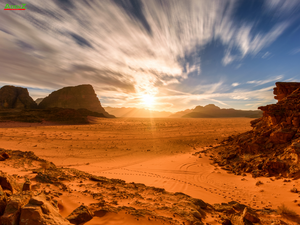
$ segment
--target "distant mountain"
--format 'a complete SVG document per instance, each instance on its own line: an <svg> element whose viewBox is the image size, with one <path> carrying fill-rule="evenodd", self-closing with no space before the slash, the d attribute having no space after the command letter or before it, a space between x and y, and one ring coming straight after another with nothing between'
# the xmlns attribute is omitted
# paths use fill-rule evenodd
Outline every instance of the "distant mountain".
<svg viewBox="0 0 300 225"><path fill-rule="evenodd" d="M204 106L197 106L193 111L182 116L184 118L213 118L232 117L242 117L257 118L262 117L262 111L260 110L237 110L232 108L228 109L222 109L218 107L213 104L210 104L203 107Z"/></svg>
<svg viewBox="0 0 300 225"><path fill-rule="evenodd" d="M146 109L134 108L126 108L124 107L120 108L108 107L104 107L105 110L110 114L112 114L116 116L117 117L137 117L141 118L160 117L169 117L172 113L164 111L154 111Z"/></svg>
<svg viewBox="0 0 300 225"><path fill-rule="evenodd" d="M44 98L37 98L35 101L37 104L38 105L41 103Z"/></svg>
<svg viewBox="0 0 300 225"><path fill-rule="evenodd" d="M7 85L0 88L0 109L33 109L37 108L37 105L34 101L30 96L28 91L26 88L11 86L12 85Z"/></svg>
<svg viewBox="0 0 300 225"><path fill-rule="evenodd" d="M169 117L175 118L179 118L183 116L192 112L193 112L193 109L185 109L187 110L177 112L170 115Z"/></svg>

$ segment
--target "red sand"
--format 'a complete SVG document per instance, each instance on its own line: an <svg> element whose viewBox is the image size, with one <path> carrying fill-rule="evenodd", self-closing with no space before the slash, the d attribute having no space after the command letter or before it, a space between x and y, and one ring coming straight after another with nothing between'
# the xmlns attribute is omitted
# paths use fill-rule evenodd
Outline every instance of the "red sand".
<svg viewBox="0 0 300 225"><path fill-rule="evenodd" d="M244 177L231 174L212 165L208 157L203 154L201 159L191 154L204 148L213 145L230 135L244 132L251 129L250 124L251 119L245 118L205 119L181 119L172 118L168 119L98 119L95 124L88 125L11 127L7 125L0 129L1 148L35 152L38 156L53 162L58 166L73 167L83 171L112 178L118 178L130 182L137 182L152 186L165 188L169 192L182 192L210 203L219 203L235 200L255 208L276 208L282 203L300 214L300 208L294 200L300 201L298 195L290 192L291 187L298 186L298 180L285 183L282 179L273 181L268 178L253 178L248 175ZM127 215L105 215L106 221L96 217L87 224L123 224L124 216L127 218L128 224L134 224L134 218ZM77 207L70 199L63 202L65 208L62 212L66 215ZM258 180L264 183L259 186L255 185ZM136 224L141 224L141 221L136 221Z"/></svg>

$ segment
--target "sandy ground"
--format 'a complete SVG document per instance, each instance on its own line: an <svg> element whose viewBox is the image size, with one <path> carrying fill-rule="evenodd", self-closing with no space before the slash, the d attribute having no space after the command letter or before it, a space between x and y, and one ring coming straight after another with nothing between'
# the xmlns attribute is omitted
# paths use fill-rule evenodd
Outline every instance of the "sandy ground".
<svg viewBox="0 0 300 225"><path fill-rule="evenodd" d="M191 155L195 152L203 150L211 146L215 145L229 135L240 133L251 129L250 124L251 119L245 118L203 119L185 119L181 118L153 119L119 119L97 119L94 124L86 125L74 125L66 126L33 124L29 127L24 125L18 128L16 124L0 124L0 148L27 151L32 151L39 156L54 163L58 166L71 167L94 174L114 178L122 179L128 182L137 182L152 186L164 188L168 191L175 192L182 192L196 198L201 199L209 203L220 203L234 200L255 208L272 208L276 209L279 204L284 204L300 214L300 207L296 204L300 203L299 195L290 192L291 187L299 187L298 181L285 182L268 178L253 178L248 175L244 177L231 174L226 171L212 165L208 155L201 154L202 158ZM118 215L116 219L122 221L122 215ZM257 186L256 181L260 181L264 184Z"/></svg>

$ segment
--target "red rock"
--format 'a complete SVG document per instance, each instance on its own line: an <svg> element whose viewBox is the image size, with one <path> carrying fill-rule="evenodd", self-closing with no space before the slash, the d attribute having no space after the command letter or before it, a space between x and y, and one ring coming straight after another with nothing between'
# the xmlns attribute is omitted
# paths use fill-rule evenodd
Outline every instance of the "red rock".
<svg viewBox="0 0 300 225"><path fill-rule="evenodd" d="M28 180L23 184L22 191L30 191L31 189L31 184L30 180Z"/></svg>
<svg viewBox="0 0 300 225"><path fill-rule="evenodd" d="M20 190L20 186L16 183L13 177L7 174L2 172L1 170L0 173L0 185L4 190L8 190L12 192L12 193L16 193L15 192Z"/></svg>
<svg viewBox="0 0 300 225"><path fill-rule="evenodd" d="M92 214L88 208L86 206L82 205L81 205L72 212L66 219L70 221L70 223L78 225L87 222L93 218Z"/></svg>
<svg viewBox="0 0 300 225"><path fill-rule="evenodd" d="M246 206L243 212L242 217L242 218L247 220L253 223L259 223L260 221L260 219L256 216L253 214L249 212L247 207Z"/></svg>
<svg viewBox="0 0 300 225"><path fill-rule="evenodd" d="M28 203L30 196L26 195L22 195L20 196L13 196L9 201L6 207L3 215L1 218L1 222L0 224L5 225L14 225L19 224L19 220L21 209L21 207Z"/></svg>
<svg viewBox="0 0 300 225"><path fill-rule="evenodd" d="M29 203L23 207L22 206L21 213L19 223L19 225L70 225L69 221L68 221L61 216L56 208L52 206L49 202L47 202L45 198L41 196L37 196L30 199Z"/></svg>
<svg viewBox="0 0 300 225"><path fill-rule="evenodd" d="M1 186L0 187L0 216L2 216L5 210L6 204L7 206L7 201L6 196Z"/></svg>
<svg viewBox="0 0 300 225"><path fill-rule="evenodd" d="M6 152L2 153L1 156L5 159L6 159L10 158L9 154Z"/></svg>
<svg viewBox="0 0 300 225"><path fill-rule="evenodd" d="M274 131L276 132L271 133L270 137L270 141L277 144L284 143L285 143L291 140L293 137L295 133L296 132L292 130L288 130L280 129L278 130Z"/></svg>
<svg viewBox="0 0 300 225"><path fill-rule="evenodd" d="M220 163L224 158L224 157L232 153L239 153L241 155L235 159L229 159L221 164L224 166L227 164L235 173L244 172L251 172L253 176L268 176L272 174L276 176L280 174L284 175L293 176L300 171L300 167L298 164L300 160L300 83L277 82L274 89L275 99L279 99L277 103L259 107L263 111L263 115L261 118L251 121L251 125L254 130L227 139L226 145L220 153ZM251 160L259 153L259 163L255 160ZM244 168L240 168L241 162L247 164Z"/></svg>
<svg viewBox="0 0 300 225"><path fill-rule="evenodd" d="M277 96L273 97L279 101L283 100L285 98L297 89L300 88L300 83L296 82L276 82L276 88L274 88L274 92L273 93Z"/></svg>

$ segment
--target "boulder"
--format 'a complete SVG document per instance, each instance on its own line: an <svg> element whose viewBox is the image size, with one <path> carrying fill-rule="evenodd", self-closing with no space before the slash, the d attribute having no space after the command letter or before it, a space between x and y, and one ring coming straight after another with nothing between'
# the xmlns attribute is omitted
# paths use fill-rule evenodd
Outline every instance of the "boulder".
<svg viewBox="0 0 300 225"><path fill-rule="evenodd" d="M21 207L27 204L29 200L30 196L28 195L23 195L17 196L19 195L15 195L11 197L6 206L5 209L3 216L1 218L1 222L0 224L5 225L14 225L19 224L20 213L21 211Z"/></svg>
<svg viewBox="0 0 300 225"><path fill-rule="evenodd" d="M88 222L89 221L93 218L92 214L88 208L86 206L82 205L77 208L67 217L66 218L70 223L78 225L84 223Z"/></svg>
<svg viewBox="0 0 300 225"><path fill-rule="evenodd" d="M249 211L247 207L246 206L243 212L242 217L242 218L247 220L253 223L259 223L260 221L260 220L257 216L250 212Z"/></svg>
<svg viewBox="0 0 300 225"><path fill-rule="evenodd" d="M38 107L42 109L53 108L57 107L59 108L82 109L86 109L90 111L104 114L107 117L114 117L106 112L102 106L92 86L88 84L84 84L86 85L81 85L73 87L65 87L53 92L39 103Z"/></svg>
<svg viewBox="0 0 300 225"><path fill-rule="evenodd" d="M0 216L2 216L5 210L5 208L7 204L7 199L5 194L1 186L0 187Z"/></svg>
<svg viewBox="0 0 300 225"><path fill-rule="evenodd" d="M30 191L31 189L31 184L30 180L26 180L24 184L23 183L22 191Z"/></svg>
<svg viewBox="0 0 300 225"><path fill-rule="evenodd" d="M0 109L33 109L37 108L37 105L34 100L30 97L27 89L26 88L10 86L3 86L0 90Z"/></svg>
<svg viewBox="0 0 300 225"><path fill-rule="evenodd" d="M20 190L20 185L17 184L12 176L9 175L0 171L0 185L3 189L4 190L8 190L12 192L12 193L16 193L15 192Z"/></svg>
<svg viewBox="0 0 300 225"><path fill-rule="evenodd" d="M30 199L28 204L23 207L22 207L20 216L19 225L32 225L30 224L39 225L70 225L69 221L68 221L62 217L54 206L53 206L48 202L46 200L43 196L38 196Z"/></svg>

